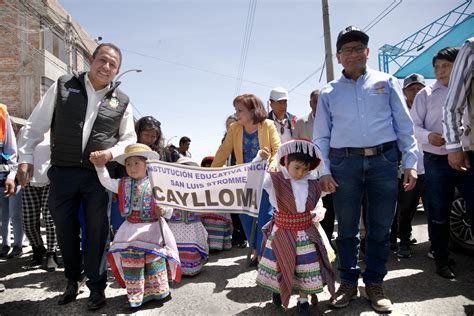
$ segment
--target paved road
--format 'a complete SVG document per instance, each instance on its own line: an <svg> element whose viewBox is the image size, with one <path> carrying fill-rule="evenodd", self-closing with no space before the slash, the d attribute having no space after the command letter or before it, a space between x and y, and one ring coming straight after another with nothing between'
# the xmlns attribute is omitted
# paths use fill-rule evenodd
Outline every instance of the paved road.
<svg viewBox="0 0 474 316"><path fill-rule="evenodd" d="M256 271L244 268L245 258L245 250L235 249L231 251L212 255L209 262L199 276L185 279L172 289L172 300L161 305L154 303L148 303L139 310L139 314L144 315L160 314L179 315L286 315L284 311L275 307L270 303L270 293L255 286ZM424 214L420 211L415 218L415 228L414 235L419 243L413 247L413 258L399 260L395 254L391 255L385 285L386 292L394 303L394 315L406 314L429 315L474 315L474 258L455 253L457 279L452 281L443 279L434 273L434 262L426 256L428 244ZM50 273L40 269L32 269L27 266L31 256L31 251L21 258L0 262L0 279L6 286L6 291L0 294L0 314L24 315L33 314L61 314L84 313L89 291L84 288L77 301L65 306L57 306L57 296L61 294L65 285L62 270ZM325 293L319 295L320 305L311 307L311 313L317 315L329 313L333 315L375 315L367 301L363 298L352 302L348 308L340 310L331 310L327 303L329 295ZM106 291L107 305L99 312L110 314L124 313L128 314L138 312L127 307L125 291L114 282L113 278L109 278L110 283ZM289 315L296 315L296 296L290 302Z"/></svg>

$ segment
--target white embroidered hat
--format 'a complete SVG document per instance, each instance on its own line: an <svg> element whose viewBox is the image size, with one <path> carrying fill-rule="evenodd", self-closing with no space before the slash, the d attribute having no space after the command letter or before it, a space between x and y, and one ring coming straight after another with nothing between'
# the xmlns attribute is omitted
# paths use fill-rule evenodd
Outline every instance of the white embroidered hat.
<svg viewBox="0 0 474 316"><path fill-rule="evenodd" d="M310 168L312 172L320 173L322 171L324 164L321 153L318 147L310 141L306 139L290 139L290 140L282 144L278 150L277 154L278 168L280 171L282 166L285 166L286 156L296 153L306 154L314 158L314 162L312 163Z"/></svg>
<svg viewBox="0 0 474 316"><path fill-rule="evenodd" d="M124 165L127 158L134 156L139 156L149 160L159 160L160 156L157 152L153 151L150 147L144 144L136 143L137 144L133 144L126 146L124 154L120 155L113 159L113 161L115 161L123 165Z"/></svg>

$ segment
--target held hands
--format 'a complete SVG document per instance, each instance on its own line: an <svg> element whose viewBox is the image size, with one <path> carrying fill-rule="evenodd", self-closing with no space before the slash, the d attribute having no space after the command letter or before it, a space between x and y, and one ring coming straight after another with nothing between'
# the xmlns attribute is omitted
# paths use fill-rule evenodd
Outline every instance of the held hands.
<svg viewBox="0 0 474 316"><path fill-rule="evenodd" d="M445 140L441 134L433 132L431 132L428 136L428 140L431 145L439 147L444 145L445 144Z"/></svg>
<svg viewBox="0 0 474 316"><path fill-rule="evenodd" d="M331 175L323 175L325 176L321 176L319 180L322 190L326 192L334 193L339 185L337 183Z"/></svg>
<svg viewBox="0 0 474 316"><path fill-rule="evenodd" d="M96 166L101 167L99 166L104 166L108 161L112 160L113 157L111 152L109 151L111 150L98 150L100 151L91 152L89 160Z"/></svg>
<svg viewBox="0 0 474 316"><path fill-rule="evenodd" d="M19 183L23 188L27 186L33 176L33 172L34 168L33 164L25 163L20 163L18 166L17 175L17 179ZM6 189L6 184L5 187Z"/></svg>

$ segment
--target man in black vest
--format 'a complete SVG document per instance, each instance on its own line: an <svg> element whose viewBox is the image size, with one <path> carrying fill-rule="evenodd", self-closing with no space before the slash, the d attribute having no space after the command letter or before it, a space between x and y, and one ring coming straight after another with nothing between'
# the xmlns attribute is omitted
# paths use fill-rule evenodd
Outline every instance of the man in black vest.
<svg viewBox="0 0 474 316"><path fill-rule="evenodd" d="M48 172L50 183L49 205L54 222L65 268L65 275L68 281L66 289L57 303L61 305L74 301L78 293L79 285L87 276L87 285L91 291L87 305L88 310L96 310L105 305L105 290L107 281L105 251L109 228L107 213L108 194L99 181L95 170L89 159L91 152L97 152L103 165L123 152L128 144L136 142L132 110L127 96L116 87L120 84L112 81L119 71L121 63L121 53L119 48L107 42L98 46L90 60L90 71L76 75L63 75L49 89L35 108L18 142L19 148L19 167L17 177L23 187L27 184L33 173L33 150L37 144L43 140L45 132L51 129L51 167ZM80 229L78 212L81 202L84 210L85 238L83 253L80 248Z"/></svg>

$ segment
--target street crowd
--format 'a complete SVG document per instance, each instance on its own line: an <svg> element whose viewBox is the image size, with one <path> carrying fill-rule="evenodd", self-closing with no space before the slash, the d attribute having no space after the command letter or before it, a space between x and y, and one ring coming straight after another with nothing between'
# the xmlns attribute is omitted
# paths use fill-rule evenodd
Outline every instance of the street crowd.
<svg viewBox="0 0 474 316"><path fill-rule="evenodd" d="M369 35L351 25L340 32L336 44L336 58L343 68L341 76L309 94L310 113L300 118L288 112L288 92L282 86L271 89L268 100L269 114L260 98L252 94L243 94L234 99L225 123L226 133L216 154L196 163L190 153L191 138L183 135L178 146L165 146L160 120L147 115L135 122L128 97L114 80L120 69L122 58L120 49L112 43L100 44L91 56L89 72L61 76L46 92L21 130L16 132L5 105L0 106L1 175L4 192L2 199L2 243L0 257L12 260L22 255L23 233L33 249L31 264L54 272L58 268L60 251L66 280L65 292L58 298L59 306L75 302L81 284L85 282L90 291L87 310L98 310L106 304L105 292L108 267L126 292L128 304L136 309L151 300L170 300L170 283L199 274L213 252L249 247L251 254L248 264L258 270L256 283L270 292L274 305L288 308L291 294L297 294L298 314L309 315L309 305L318 303L317 295L326 287L331 295L329 306L346 309L359 295L357 284L360 276L373 309L378 312L391 312L393 307L383 288L387 262L391 249L400 258L411 258L411 245L417 242L413 237L411 222L421 199L427 214L431 256L439 277L450 279L457 277L449 251L449 217L455 189L459 191L466 203L467 216L474 216L474 133L470 130L474 117L474 39L468 39L462 47L445 47L431 58L436 80L428 85L422 75L415 73L406 77L401 84L394 76L367 68ZM201 213L160 206L153 195L146 164L149 159L184 165L214 168L268 160L257 220L245 214ZM365 270L361 271L358 260L360 251L364 252ZM41 217L46 230L46 247L40 232ZM9 244L10 221L13 228L13 244ZM333 242L335 221L338 235ZM331 265L336 259L337 271Z"/></svg>

